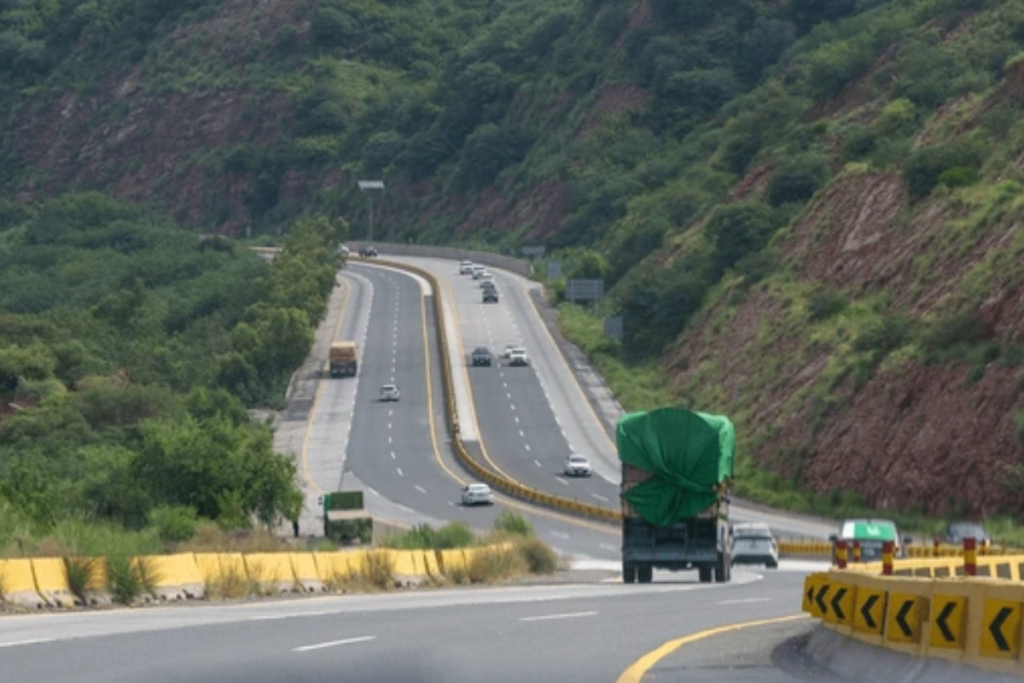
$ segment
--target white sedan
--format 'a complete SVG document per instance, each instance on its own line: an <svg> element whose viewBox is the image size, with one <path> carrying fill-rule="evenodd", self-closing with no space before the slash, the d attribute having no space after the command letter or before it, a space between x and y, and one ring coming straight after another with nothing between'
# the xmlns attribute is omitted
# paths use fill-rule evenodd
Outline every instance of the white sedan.
<svg viewBox="0 0 1024 683"><path fill-rule="evenodd" d="M383 402L396 402L400 400L400 392L397 386L392 384L382 386L380 393L380 400Z"/></svg>
<svg viewBox="0 0 1024 683"><path fill-rule="evenodd" d="M762 523L735 524L733 530L732 553L732 564L750 564L763 565L770 569L776 569L778 565L778 550L777 543L768 526Z"/></svg>
<svg viewBox="0 0 1024 683"><path fill-rule="evenodd" d="M585 456L578 454L573 454L567 457L564 467L564 472L566 476L582 476L587 477L591 476L592 472L591 464Z"/></svg>
<svg viewBox="0 0 1024 683"><path fill-rule="evenodd" d="M481 504L488 505L492 505L495 503L493 494L490 488L487 484L479 483L473 483L466 486L462 489L461 501L464 506L468 506Z"/></svg>

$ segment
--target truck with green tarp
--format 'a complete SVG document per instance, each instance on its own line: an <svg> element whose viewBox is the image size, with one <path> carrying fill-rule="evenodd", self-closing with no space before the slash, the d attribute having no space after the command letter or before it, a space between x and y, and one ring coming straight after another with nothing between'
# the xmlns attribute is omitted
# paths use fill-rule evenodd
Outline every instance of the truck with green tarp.
<svg viewBox="0 0 1024 683"><path fill-rule="evenodd" d="M701 413L673 407L649 411L631 413L622 417L617 426L617 446L622 468L621 500L622 506L622 567L624 583L650 583L655 568L675 571L697 569L701 582L728 582L731 577L728 489L732 479L735 450L735 431L728 417Z"/></svg>

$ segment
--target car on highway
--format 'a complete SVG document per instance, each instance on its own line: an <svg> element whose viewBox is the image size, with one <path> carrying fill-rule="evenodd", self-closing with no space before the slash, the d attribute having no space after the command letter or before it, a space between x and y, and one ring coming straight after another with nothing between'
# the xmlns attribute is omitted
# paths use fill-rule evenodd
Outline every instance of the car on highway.
<svg viewBox="0 0 1024 683"><path fill-rule="evenodd" d="M339 251L343 256L347 257L350 255L350 251L348 247L346 245L342 244L339 247Z"/></svg>
<svg viewBox="0 0 1024 683"><path fill-rule="evenodd" d="M529 359L525 350L520 348L511 351L508 358L508 362L510 366L525 366L529 365Z"/></svg>
<svg viewBox="0 0 1024 683"><path fill-rule="evenodd" d="M479 280L479 287L484 289L491 288L496 286L495 280L493 275L489 273L485 273Z"/></svg>
<svg viewBox="0 0 1024 683"><path fill-rule="evenodd" d="M470 506L482 504L485 505L493 505L495 501L494 496L490 488L487 484L479 483L471 483L462 488L461 501L464 506Z"/></svg>
<svg viewBox="0 0 1024 683"><path fill-rule="evenodd" d="M847 560L852 557L852 545L854 541L858 541L861 549L861 558L862 562L878 561L882 560L883 543L891 540L894 544L894 557L899 558L906 557L906 546L913 542L911 537L901 537L896 525L893 521L885 519L868 519L861 518L844 520L840 527L839 533L829 536L833 546L832 558L834 564L837 556L837 545L839 541L845 541L847 548Z"/></svg>
<svg viewBox="0 0 1024 683"><path fill-rule="evenodd" d="M459 272L462 275L472 274L473 272L474 265L472 261L465 260L460 263Z"/></svg>
<svg viewBox="0 0 1024 683"><path fill-rule="evenodd" d="M370 245L364 245L359 247L359 256L364 258L377 257L378 255L378 250L374 247Z"/></svg>
<svg viewBox="0 0 1024 683"><path fill-rule="evenodd" d="M525 353L525 349L518 344L508 344L505 348L501 355L501 359L509 359L512 352L518 350L523 350Z"/></svg>
<svg viewBox="0 0 1024 683"><path fill-rule="evenodd" d="M398 387L393 384L386 384L381 387L380 394L380 401L385 402L396 402L400 400L400 392Z"/></svg>
<svg viewBox="0 0 1024 683"><path fill-rule="evenodd" d="M579 476L588 477L592 475L592 470L590 462L586 456L579 454L570 454L565 461L563 469L565 475L572 477Z"/></svg>
<svg viewBox="0 0 1024 683"><path fill-rule="evenodd" d="M479 280L482 276L488 270L483 266L478 264L474 264L472 268L471 274L474 280Z"/></svg>
<svg viewBox="0 0 1024 683"><path fill-rule="evenodd" d="M492 366L492 355L487 347L478 347L471 353L471 366Z"/></svg>
<svg viewBox="0 0 1024 683"><path fill-rule="evenodd" d="M955 522L948 525L943 536L943 542L950 545L962 546L965 538L974 538L977 543L977 547L981 548L988 547L991 543L991 538L984 529L981 524L968 522Z"/></svg>
<svg viewBox="0 0 1024 683"><path fill-rule="evenodd" d="M486 304L489 303L499 303L499 297L498 293L496 289L484 289L482 296L482 302Z"/></svg>
<svg viewBox="0 0 1024 683"><path fill-rule="evenodd" d="M731 560L733 565L740 564L763 565L770 569L778 569L778 547L777 542L768 526L762 523L741 523L733 525L732 532Z"/></svg>

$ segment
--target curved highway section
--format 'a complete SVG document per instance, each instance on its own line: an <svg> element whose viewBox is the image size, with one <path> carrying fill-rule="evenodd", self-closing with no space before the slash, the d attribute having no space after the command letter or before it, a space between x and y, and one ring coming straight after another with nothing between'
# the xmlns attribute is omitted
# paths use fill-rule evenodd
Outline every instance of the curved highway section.
<svg viewBox="0 0 1024 683"><path fill-rule="evenodd" d="M640 586L596 584L421 592L375 596L346 596L183 608L177 607L0 618L0 665L7 679L21 683L139 681L154 683L209 681L259 683L342 681L349 683L456 683L546 681L565 683L626 680L671 681L790 681L771 659L772 650L795 632L768 625L754 632L756 643L732 633L709 635L707 630L746 621L786 618L798 613L802 576L782 573L764 576L737 572L737 583L721 586L686 583ZM656 667L650 676L630 679L622 673L670 639L703 634L705 639L656 659L644 658L643 664ZM748 668L757 656L757 677ZM811 628L805 619L798 631Z"/></svg>

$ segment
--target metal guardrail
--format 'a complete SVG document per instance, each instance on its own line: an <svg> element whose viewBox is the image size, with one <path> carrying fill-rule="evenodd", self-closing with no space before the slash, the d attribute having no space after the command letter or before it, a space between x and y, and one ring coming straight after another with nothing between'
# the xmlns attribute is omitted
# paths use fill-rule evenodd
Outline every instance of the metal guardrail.
<svg viewBox="0 0 1024 683"><path fill-rule="evenodd" d="M445 412L454 449L459 460L474 476L498 490L520 500L569 513L577 516L611 522L621 522L621 511L602 507L546 493L526 486L521 483L500 475L483 466L470 455L461 438L450 359L440 285L432 274L415 266L377 258L366 261L412 273L428 281L434 292L433 300L436 332L441 364L443 386L445 397Z"/></svg>

